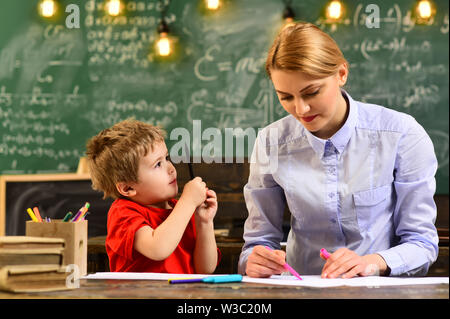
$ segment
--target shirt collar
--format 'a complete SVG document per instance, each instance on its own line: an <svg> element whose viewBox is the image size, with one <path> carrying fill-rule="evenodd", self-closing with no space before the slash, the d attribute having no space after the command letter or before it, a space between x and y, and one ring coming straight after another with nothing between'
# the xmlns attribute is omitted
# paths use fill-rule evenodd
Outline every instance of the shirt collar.
<svg viewBox="0 0 450 319"><path fill-rule="evenodd" d="M354 131L356 125L357 119L357 104L351 97L347 92L341 89L341 93L347 101L349 106L349 114L344 124L332 137L328 139L331 142L338 152L338 156L340 157L349 141ZM325 147L327 140L322 139L315 136L312 133L305 129L304 131L311 146L320 158L322 158L325 151Z"/></svg>

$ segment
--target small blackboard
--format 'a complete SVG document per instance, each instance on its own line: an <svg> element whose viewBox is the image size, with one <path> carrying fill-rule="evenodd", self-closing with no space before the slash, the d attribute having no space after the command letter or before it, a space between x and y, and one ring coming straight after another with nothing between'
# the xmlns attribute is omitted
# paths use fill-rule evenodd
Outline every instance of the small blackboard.
<svg viewBox="0 0 450 319"><path fill-rule="evenodd" d="M88 224L88 237L102 236L106 234L107 213L112 202L112 199L102 200L103 194L92 189L90 177L85 174L40 174L36 175L13 175L0 177L0 235L5 235L9 236L18 235L25 235L25 222L31 219L26 212L27 208L38 207L42 218L48 217L52 219L63 219L67 212L71 211L75 214L86 202L90 202L89 215L87 216Z"/></svg>

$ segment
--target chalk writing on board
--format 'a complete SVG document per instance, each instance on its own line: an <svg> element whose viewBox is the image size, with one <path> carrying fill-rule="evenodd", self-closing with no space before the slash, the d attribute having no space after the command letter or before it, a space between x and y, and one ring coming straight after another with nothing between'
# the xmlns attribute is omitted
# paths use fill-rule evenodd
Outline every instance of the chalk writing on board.
<svg viewBox="0 0 450 319"><path fill-rule="evenodd" d="M406 37L397 38L396 36L389 39L376 38L364 39L360 42L348 43L342 45L340 49L344 52L349 51L355 51L360 52L363 57L367 60L371 60L376 55L384 57L386 52L389 53L391 58L395 57L397 54L407 52L410 54L415 53L422 54L431 53L431 41L425 40L419 43L408 43Z"/></svg>
<svg viewBox="0 0 450 319"><path fill-rule="evenodd" d="M265 61L265 55L260 57L241 57L234 66L232 61L216 61L214 56L218 56L222 50L220 45L215 44L207 49L204 55L197 60L194 66L194 73L199 80L207 82L217 80L219 72L232 72L237 73L244 72L256 74L259 74L263 68Z"/></svg>
<svg viewBox="0 0 450 319"><path fill-rule="evenodd" d="M104 8L103 3L86 3L86 16L84 23L87 30L86 34L87 44L87 51L89 55L88 65L100 67L110 65L122 65L131 66L137 69L142 68L148 68L153 59L150 47L156 37L156 31L151 32L148 30L155 30L160 20L160 13L165 2L167 6L168 0L163 2L153 3L146 3L139 1L130 1L125 4L128 11L132 15L125 15L114 17L104 14ZM168 25L176 22L177 18L174 13L168 12L165 16L165 20ZM95 75L90 77L95 79Z"/></svg>
<svg viewBox="0 0 450 319"><path fill-rule="evenodd" d="M155 103L147 99L141 98L142 99L132 97L128 98L118 96L118 93L114 93L111 97L100 102L94 102L91 109L87 111L82 116L91 126L103 128L110 126L122 120L131 116L139 120L154 124L163 126L165 128L170 127L174 118L176 118L178 114L178 105L173 101L168 101L164 103Z"/></svg>
<svg viewBox="0 0 450 319"><path fill-rule="evenodd" d="M274 115L277 114L277 117L281 117L283 108L281 106L277 105L279 107L275 108L275 102L274 93L271 82L267 79L262 79L259 84L261 88L258 94L253 103L258 109L264 111L264 119L262 123L260 123L260 127L263 127L273 122L275 118L274 119Z"/></svg>
<svg viewBox="0 0 450 319"><path fill-rule="evenodd" d="M213 81L217 79L217 75L207 75L200 71L200 68L202 64L210 63L210 62L214 61L214 58L212 54L215 52L220 52L220 46L218 45L213 45L213 46L206 50L205 55L200 58L197 61L194 66L194 71L197 78L203 81ZM206 67L204 68L208 69L210 68Z"/></svg>
<svg viewBox="0 0 450 319"><path fill-rule="evenodd" d="M214 61L214 54L219 55L221 51L221 47L216 44L207 49L204 55L198 59L194 66L194 72L197 78L202 81L212 81L217 80L219 72L225 72L232 71L232 61L220 61L218 62Z"/></svg>
<svg viewBox="0 0 450 319"><path fill-rule="evenodd" d="M449 17L448 13L444 15L444 17L442 25L440 28L440 32L443 34L448 34L449 30Z"/></svg>
<svg viewBox="0 0 450 319"><path fill-rule="evenodd" d="M436 85L425 86L412 84L411 86L404 88L405 93L401 95L396 94L393 92L386 92L386 90L381 89L377 89L370 93L366 93L361 96L361 101L382 104L378 102L385 100L388 101L391 107L395 107L404 112L414 108L414 112L418 110L428 112L433 111L434 106L440 102L439 89Z"/></svg>
<svg viewBox="0 0 450 319"><path fill-rule="evenodd" d="M187 112L187 121L192 122L195 120L202 120L219 129L223 129L229 127L240 127L244 128L251 127L260 127L266 118L264 114L267 108L257 110L253 109L236 108L230 107L218 106L211 103L212 98L206 89L202 89L192 93L191 98L191 103L188 107Z"/></svg>

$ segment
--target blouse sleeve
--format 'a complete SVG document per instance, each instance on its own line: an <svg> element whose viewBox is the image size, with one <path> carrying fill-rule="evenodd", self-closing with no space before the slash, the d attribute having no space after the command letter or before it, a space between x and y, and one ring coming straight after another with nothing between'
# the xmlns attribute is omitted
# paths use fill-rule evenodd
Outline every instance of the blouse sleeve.
<svg viewBox="0 0 450 319"><path fill-rule="evenodd" d="M434 223L436 219L437 209L433 198L436 188L435 175L437 168L437 161L432 142L426 132L414 119L410 118L411 122L410 128L402 137L399 143L394 173L394 184L397 200L394 212L394 220L395 234L398 239L398 245L379 253L385 260L390 270L390 275L395 276L403 274L410 275L425 275L432 263L436 260L438 253L438 236Z"/></svg>
<svg viewBox="0 0 450 319"><path fill-rule="evenodd" d="M280 243L283 237L282 223L284 210L286 206L286 201L283 189L275 181L272 174L277 163L271 159L271 151L264 137L258 134L251 158L250 171L248 182L244 187L244 195L247 208L249 214L244 225L244 245L240 256L238 268L239 273L245 274L246 265L248 257L255 245L266 245L276 249L280 249Z"/></svg>

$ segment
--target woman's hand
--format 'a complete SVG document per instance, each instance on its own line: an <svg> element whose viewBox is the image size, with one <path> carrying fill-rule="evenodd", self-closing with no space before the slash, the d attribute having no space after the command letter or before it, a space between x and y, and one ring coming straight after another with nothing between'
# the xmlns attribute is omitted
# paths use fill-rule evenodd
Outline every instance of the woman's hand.
<svg viewBox="0 0 450 319"><path fill-rule="evenodd" d="M251 277L269 277L274 274L280 274L285 271L283 266L286 262L285 261L285 252L282 250L270 250L265 247L261 245L256 245L251 253L248 257L246 268L246 274Z"/></svg>
<svg viewBox="0 0 450 319"><path fill-rule="evenodd" d="M358 275L360 276L381 275L387 270L387 266L383 258L377 254L371 254L363 256L359 256L353 251L346 248L340 248L330 255L330 256L327 260L321 253L320 257L326 261L326 262L322 270L321 278L336 278L340 276L343 278L351 278Z"/></svg>

